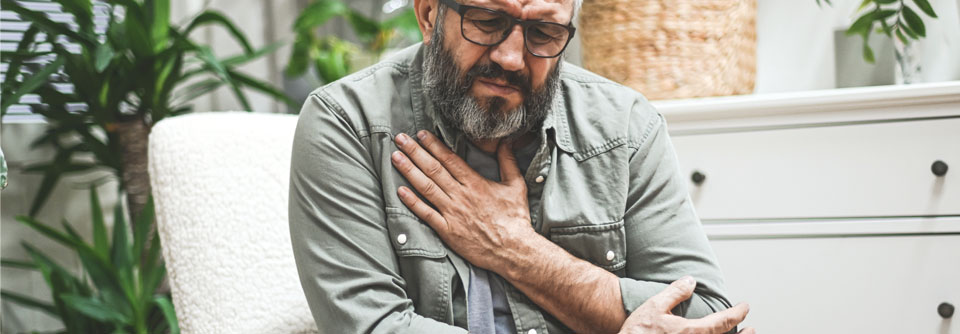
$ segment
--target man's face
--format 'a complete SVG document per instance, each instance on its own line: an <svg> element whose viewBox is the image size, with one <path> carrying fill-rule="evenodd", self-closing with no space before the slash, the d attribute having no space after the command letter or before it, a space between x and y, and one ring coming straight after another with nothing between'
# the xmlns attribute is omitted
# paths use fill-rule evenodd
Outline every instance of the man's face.
<svg viewBox="0 0 960 334"><path fill-rule="evenodd" d="M434 28L429 34L425 32L426 53L424 66L426 87L442 116L473 139L488 139L499 138L531 130L545 117L550 102L557 89L560 57L544 58L535 56L526 50L522 26L516 25L510 30L505 40L494 46L483 46L465 39L461 31L461 16L450 8L443 6L438 13ZM460 4L485 8L506 13L515 18L561 23L565 25L571 21L573 0L458 0Z"/></svg>

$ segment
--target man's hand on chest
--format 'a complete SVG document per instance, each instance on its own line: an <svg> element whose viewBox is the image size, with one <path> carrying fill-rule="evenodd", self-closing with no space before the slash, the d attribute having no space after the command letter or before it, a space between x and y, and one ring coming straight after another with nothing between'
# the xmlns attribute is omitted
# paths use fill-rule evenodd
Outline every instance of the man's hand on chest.
<svg viewBox="0 0 960 334"><path fill-rule="evenodd" d="M392 154L393 164L415 189L417 193L405 187L399 187L398 194L402 202L436 231L442 240L458 254L474 265L507 276L507 264L525 247L519 247L524 240L539 236L531 226L525 183L510 147L510 143L501 142L497 150L501 183L486 179L475 171L431 133L422 130L418 135L420 143L405 134L397 135L395 141L400 150Z"/></svg>

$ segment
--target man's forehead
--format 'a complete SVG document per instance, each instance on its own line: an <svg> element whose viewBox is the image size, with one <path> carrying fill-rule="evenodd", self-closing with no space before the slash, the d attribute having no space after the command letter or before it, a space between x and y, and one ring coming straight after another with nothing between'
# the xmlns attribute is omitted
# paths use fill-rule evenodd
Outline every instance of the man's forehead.
<svg viewBox="0 0 960 334"><path fill-rule="evenodd" d="M522 19L551 21L565 23L571 20L573 0L454 0L462 4L487 8L496 10L500 10Z"/></svg>

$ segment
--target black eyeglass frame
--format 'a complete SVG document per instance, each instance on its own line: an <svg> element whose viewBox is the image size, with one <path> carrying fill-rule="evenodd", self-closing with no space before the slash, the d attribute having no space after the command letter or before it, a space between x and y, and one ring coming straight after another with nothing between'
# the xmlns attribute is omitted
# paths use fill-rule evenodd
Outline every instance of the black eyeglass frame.
<svg viewBox="0 0 960 334"><path fill-rule="evenodd" d="M475 44L483 46L494 46L499 44L506 40L515 26L520 24L524 39L524 48L532 55L541 58L555 58L561 55L569 44L575 34L576 28L569 24L564 25L560 23L536 20L521 20L503 12L481 7L460 4L453 0L440 0L440 2L457 12L461 19L460 26L461 36L465 39ZM463 29L464 14L470 9L485 11L489 13L501 16L511 20L511 24L505 31L502 37L496 42L487 44L477 42L467 37ZM554 56L544 56L536 54L532 51L527 43L527 32L528 28L537 24L546 24L555 25L566 29L569 33L564 45Z"/></svg>

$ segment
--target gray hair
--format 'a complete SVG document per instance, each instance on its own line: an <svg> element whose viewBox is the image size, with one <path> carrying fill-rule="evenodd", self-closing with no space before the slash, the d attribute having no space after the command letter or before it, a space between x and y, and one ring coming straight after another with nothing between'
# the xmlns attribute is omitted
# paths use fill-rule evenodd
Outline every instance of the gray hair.
<svg viewBox="0 0 960 334"><path fill-rule="evenodd" d="M573 12L572 19L571 23L576 23L578 18L579 13L583 2L583 0L573 0Z"/></svg>

